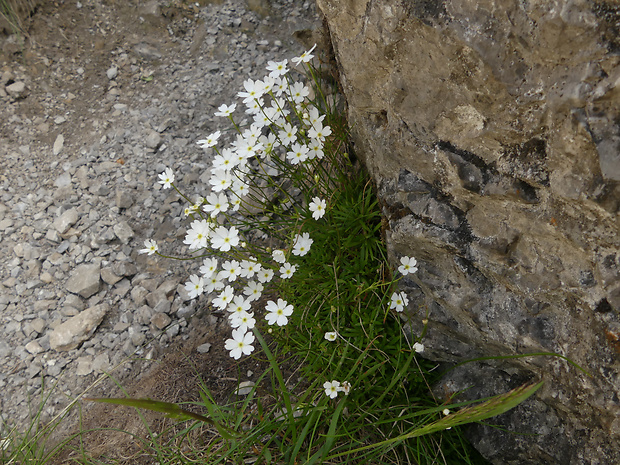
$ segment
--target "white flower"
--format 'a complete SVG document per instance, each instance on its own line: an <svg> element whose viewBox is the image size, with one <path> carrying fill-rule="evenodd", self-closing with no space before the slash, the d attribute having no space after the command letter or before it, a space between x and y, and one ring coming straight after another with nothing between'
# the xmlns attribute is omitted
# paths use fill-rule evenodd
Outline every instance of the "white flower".
<svg viewBox="0 0 620 465"><path fill-rule="evenodd" d="M213 300L212 304L221 310L223 310L228 307L229 304L233 301L234 295L234 289L230 286L226 286L224 290L218 295L218 297Z"/></svg>
<svg viewBox="0 0 620 465"><path fill-rule="evenodd" d="M225 171L229 171L233 168L238 164L236 154L232 149L226 148L221 151L220 154L214 157L211 170L212 174L219 170Z"/></svg>
<svg viewBox="0 0 620 465"><path fill-rule="evenodd" d="M303 233L302 235L298 235L295 240L294 246L292 251L293 255L302 256L306 255L309 251L314 239L309 238L309 233Z"/></svg>
<svg viewBox="0 0 620 465"><path fill-rule="evenodd" d="M254 301L259 299L264 289L263 285L254 281L249 281L246 286L243 290L243 293L247 296L249 301Z"/></svg>
<svg viewBox="0 0 620 465"><path fill-rule="evenodd" d="M158 247L157 243L153 240L149 239L150 240L145 240L144 243L145 248L140 250L139 251L140 255L145 253L149 255L151 255L157 252L158 251Z"/></svg>
<svg viewBox="0 0 620 465"><path fill-rule="evenodd" d="M206 285L205 290L208 294L216 290L220 290L224 288L224 284L219 278L219 273L213 273L209 278L205 278Z"/></svg>
<svg viewBox="0 0 620 465"><path fill-rule="evenodd" d="M272 279L274 274L273 270L269 269L262 269L257 276L258 279L260 283L269 283Z"/></svg>
<svg viewBox="0 0 620 465"><path fill-rule="evenodd" d="M266 76L263 80L264 93L266 94L270 92L275 85L277 79L271 76Z"/></svg>
<svg viewBox="0 0 620 465"><path fill-rule="evenodd" d="M308 146L309 148L309 158L312 159L316 158L321 159L324 157L323 147L323 143L319 140L313 138Z"/></svg>
<svg viewBox="0 0 620 465"><path fill-rule="evenodd" d="M198 140L197 143L201 148L205 149L214 146L221 135L221 133L219 130L209 135L206 139Z"/></svg>
<svg viewBox="0 0 620 465"><path fill-rule="evenodd" d="M313 126L308 132L308 137L324 142L326 137L330 135L332 131L330 127L328 126L323 127L321 123L316 123L316 126Z"/></svg>
<svg viewBox="0 0 620 465"><path fill-rule="evenodd" d="M212 189L215 192L219 192L226 189L231 186L233 181L232 176L229 170L216 169L212 172L212 176L209 180L209 183L213 186Z"/></svg>
<svg viewBox="0 0 620 465"><path fill-rule="evenodd" d="M207 279L214 275L217 269L218 261L216 258L205 258L202 265L199 270L205 279Z"/></svg>
<svg viewBox="0 0 620 465"><path fill-rule="evenodd" d="M286 146L296 141L297 136L296 135L298 129L296 126L292 126L290 123L285 123L282 128L279 132L279 137L282 145Z"/></svg>
<svg viewBox="0 0 620 465"><path fill-rule="evenodd" d="M158 175L159 179L160 179L158 182L163 185L163 188L166 189L170 188L175 179L173 172L170 168L166 168L164 172Z"/></svg>
<svg viewBox="0 0 620 465"><path fill-rule="evenodd" d="M289 322L287 317L292 315L293 311L293 306L288 304L287 302L282 299L278 299L277 305L274 301L269 301L265 307L268 312L265 317L269 325L278 324L276 325L283 326Z"/></svg>
<svg viewBox="0 0 620 465"><path fill-rule="evenodd" d="M296 82L289 88L288 92L294 103L299 104L303 102L304 98L309 95L309 89L301 82Z"/></svg>
<svg viewBox="0 0 620 465"><path fill-rule="evenodd" d="M311 105L307 108L308 112L308 116L303 118L308 121L310 125L314 127L317 123L321 124L326 115L321 115L317 107Z"/></svg>
<svg viewBox="0 0 620 465"><path fill-rule="evenodd" d="M246 105L247 108L245 112L246 114L255 115L261 112L261 108L262 109L264 105L264 100L261 98L257 98L259 99L255 99L248 103Z"/></svg>
<svg viewBox="0 0 620 465"><path fill-rule="evenodd" d="M250 279L253 278L256 273L260 272L261 268L261 264L254 261L248 260L242 260L240 267L240 275L241 277ZM254 257L249 257L252 258Z"/></svg>
<svg viewBox="0 0 620 465"><path fill-rule="evenodd" d="M394 309L398 312L402 312L405 306L409 304L408 298L404 292L394 292L391 297L391 304L389 308Z"/></svg>
<svg viewBox="0 0 620 465"><path fill-rule="evenodd" d="M185 285L185 289L188 293L191 299L195 298L203 293L203 289L204 283L203 278L196 275L191 275L189 280Z"/></svg>
<svg viewBox="0 0 620 465"><path fill-rule="evenodd" d="M218 279L227 279L230 283L236 280L241 270L240 266L238 261L234 260L224 262L222 266L222 270L218 275Z"/></svg>
<svg viewBox="0 0 620 465"><path fill-rule="evenodd" d="M279 62L269 61L266 69L270 71L269 76L275 79L286 74L289 71L286 67L288 60L284 59L286 60Z"/></svg>
<svg viewBox="0 0 620 465"><path fill-rule="evenodd" d="M190 249L195 249L207 247L207 241L211 233L211 228L209 223L205 220L195 220L190 224L190 229L187 233L183 244L188 244Z"/></svg>
<svg viewBox="0 0 620 465"><path fill-rule="evenodd" d="M351 388L351 384L347 381L345 381L341 384L343 385L339 388L338 389L339 392L343 392L347 397L349 395Z"/></svg>
<svg viewBox="0 0 620 465"><path fill-rule="evenodd" d="M309 209L312 213L313 219L317 220L324 216L326 209L326 201L321 199L318 197L314 197L309 205Z"/></svg>
<svg viewBox="0 0 620 465"><path fill-rule="evenodd" d="M286 79L278 78L274 79L274 84L272 88L272 92L274 93L276 97L280 97L285 91L286 93L288 83Z"/></svg>
<svg viewBox="0 0 620 465"><path fill-rule="evenodd" d="M323 387L327 396L331 398L336 398L340 389L340 382L334 380L330 382L326 381L323 385Z"/></svg>
<svg viewBox="0 0 620 465"><path fill-rule="evenodd" d="M238 231L234 225L230 229L220 226L213 232L211 239L212 247L224 252L230 251L231 247L235 247L238 245L239 241Z"/></svg>
<svg viewBox="0 0 620 465"><path fill-rule="evenodd" d="M308 159L308 155L309 149L306 145L302 145L297 143L293 143L291 147L291 151L287 152L287 158L292 165L295 165L305 161Z"/></svg>
<svg viewBox="0 0 620 465"><path fill-rule="evenodd" d="M252 314L245 311L237 313L236 312L230 315L230 323L233 328L237 328L243 331L248 331L254 328L256 321Z"/></svg>
<svg viewBox="0 0 620 465"><path fill-rule="evenodd" d="M218 108L219 112L215 112L215 116L227 117L231 115L235 110L236 108L236 104L233 104L229 106L228 106L224 104L219 107Z"/></svg>
<svg viewBox="0 0 620 465"><path fill-rule="evenodd" d="M402 275L406 275L411 273L415 273L418 269L417 266L417 262L415 258L405 256L400 258L401 265L398 269Z"/></svg>
<svg viewBox="0 0 620 465"><path fill-rule="evenodd" d="M209 213L212 218L215 218L220 212L224 213L229 209L228 197L223 193L220 194L212 193L206 199L208 203L202 207L204 212Z"/></svg>
<svg viewBox="0 0 620 465"><path fill-rule="evenodd" d="M446 408L447 409L445 409L441 412L446 416L450 414L450 410Z"/></svg>
<svg viewBox="0 0 620 465"><path fill-rule="evenodd" d="M283 279L287 279L291 277L295 273L297 266L295 265L291 265L290 263L286 263L279 269L280 273L280 277Z"/></svg>
<svg viewBox="0 0 620 465"><path fill-rule="evenodd" d="M230 356L235 359L239 359L243 355L248 355L255 349L251 344L253 343L255 338L253 332L244 332L240 328L232 331L232 338L225 341L225 348L230 351Z"/></svg>
<svg viewBox="0 0 620 465"><path fill-rule="evenodd" d="M413 350L417 353L423 353L425 348L423 344L416 342L413 346Z"/></svg>
<svg viewBox="0 0 620 465"><path fill-rule="evenodd" d="M243 103L247 104L252 102L260 98L264 94L265 90L264 84L261 80L252 81L250 78L243 83L246 92L239 92L237 95L240 97L244 98Z"/></svg>
<svg viewBox="0 0 620 465"><path fill-rule="evenodd" d="M332 342L336 340L338 335L337 332L333 331L331 332L326 332L324 336L324 338L328 341Z"/></svg>
<svg viewBox="0 0 620 465"><path fill-rule="evenodd" d="M279 147L279 143L274 133L270 133L266 136L261 136L259 139L263 146L263 150L261 156L263 159L267 155L271 154L275 148Z"/></svg>
<svg viewBox="0 0 620 465"><path fill-rule="evenodd" d="M282 264L286 262L286 257L284 251L279 249L277 249L272 252L272 256L274 260L278 263Z"/></svg>
<svg viewBox="0 0 620 465"><path fill-rule="evenodd" d="M234 296L233 301L228 305L227 310L232 314L236 314L234 313L240 314L240 313L249 311L251 308L251 303L249 299L244 299L243 296Z"/></svg>
<svg viewBox="0 0 620 465"><path fill-rule="evenodd" d="M291 61L297 65L301 63L302 62L307 63L315 56L311 54L314 49L316 48L316 44L309 50L304 52L301 56L292 58L292 60Z"/></svg>

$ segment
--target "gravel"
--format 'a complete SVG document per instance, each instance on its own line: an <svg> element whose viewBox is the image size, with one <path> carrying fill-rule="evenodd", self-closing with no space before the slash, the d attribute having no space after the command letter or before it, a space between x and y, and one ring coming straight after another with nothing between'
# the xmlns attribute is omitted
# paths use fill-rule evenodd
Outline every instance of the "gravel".
<svg viewBox="0 0 620 465"><path fill-rule="evenodd" d="M220 104L232 102L244 79L263 77L267 60L289 59L307 47L293 39L293 31L313 29L320 25L313 2L277 0L266 2L227 0L196 7L194 16L169 22L167 38L122 43L105 57L107 63L94 70L86 53L81 60L66 60L42 46L33 50L49 72L36 74L15 62L5 63L0 84L0 101L2 117L0 148L0 381L2 418L11 422L27 421L29 401L36 405L43 386L57 385L47 403L43 419L51 417L100 376L120 363L125 371L131 370L132 362L123 362L130 356L152 358L173 341L190 337L191 317L205 302L188 300L183 284L196 264L137 254L145 239L155 238L167 255L182 255L187 251L182 243L187 223L182 216L184 204L174 191L161 189L156 176L167 167L174 169L178 183L192 195L208 195L208 186L201 175L210 163L209 155L196 146L196 140L227 125L212 114ZM113 19L102 0L80 2L78 9L90 8L104 25ZM169 1L150 1L145 15L159 15ZM205 353L211 346L199 347Z"/></svg>

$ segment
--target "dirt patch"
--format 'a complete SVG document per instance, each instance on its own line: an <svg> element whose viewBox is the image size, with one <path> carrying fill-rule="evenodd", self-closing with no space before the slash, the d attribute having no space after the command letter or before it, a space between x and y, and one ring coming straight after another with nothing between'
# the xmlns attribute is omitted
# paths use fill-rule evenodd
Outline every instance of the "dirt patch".
<svg viewBox="0 0 620 465"><path fill-rule="evenodd" d="M153 366L136 381L122 384L124 392L117 388L107 393L105 397L120 397L145 398L174 403L200 403L200 385L205 386L218 404L223 405L240 398L234 392L240 380L256 380L268 367L268 362L247 357L238 362L232 359L223 346L223 335L228 330L222 319L218 325L209 326L210 330L195 334L186 342L173 344ZM82 448L95 458L104 457L119 460L123 463L152 463L153 457L145 453L141 439L150 437L148 429L159 433L174 426L177 422L165 418L162 414L142 410L139 415L134 408L113 405L83 402L81 403L83 411L80 430L92 431L81 436ZM67 450L56 459L54 463L64 463L81 456L81 452ZM197 405L185 404L184 408L203 414L209 414ZM198 354L197 347L206 343L211 343L211 349L205 354ZM260 390L266 392L270 390L269 379L264 379ZM64 430L57 437L61 439L78 430ZM73 441L72 446L77 447L78 441ZM188 423L181 423L178 427L184 427Z"/></svg>

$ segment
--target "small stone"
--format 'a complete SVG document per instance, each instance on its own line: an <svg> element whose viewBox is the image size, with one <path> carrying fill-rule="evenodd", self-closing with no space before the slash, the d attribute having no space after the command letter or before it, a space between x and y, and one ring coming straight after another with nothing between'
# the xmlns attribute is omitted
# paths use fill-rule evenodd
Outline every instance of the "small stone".
<svg viewBox="0 0 620 465"><path fill-rule="evenodd" d="M56 327L49 336L50 346L52 349L60 351L68 351L76 348L84 341L90 338L109 310L108 304L99 304L85 310Z"/></svg>
<svg viewBox="0 0 620 465"><path fill-rule="evenodd" d="M177 287L177 293L182 300L182 301L186 302L187 301L192 300L188 292L183 284L179 284Z"/></svg>
<svg viewBox="0 0 620 465"><path fill-rule="evenodd" d="M99 264L85 264L77 267L69 279L66 284L66 289L73 294L77 294L84 298L88 298L99 291L100 287L100 268Z"/></svg>
<svg viewBox="0 0 620 465"><path fill-rule="evenodd" d="M132 289L131 290L131 297L134 303L138 306L143 305L146 301L146 297L148 294L148 290L141 286L137 286Z"/></svg>
<svg viewBox="0 0 620 465"><path fill-rule="evenodd" d="M126 209L131 207L134 202L133 196L128 192L124 190L118 189L116 191L116 205L118 208L122 208Z"/></svg>
<svg viewBox="0 0 620 465"><path fill-rule="evenodd" d="M21 99L27 97L27 88L24 82L18 81L13 83L8 86L6 86L6 90L9 95L15 99Z"/></svg>
<svg viewBox="0 0 620 465"><path fill-rule="evenodd" d="M77 367L75 373L79 376L85 376L91 373L92 371L92 362L90 358L91 357L80 357L76 360L77 362Z"/></svg>
<svg viewBox="0 0 620 465"><path fill-rule="evenodd" d="M151 318L151 322L157 329L162 330L168 326L171 322L172 321L170 317L166 314L164 313L157 313Z"/></svg>
<svg viewBox="0 0 620 465"><path fill-rule="evenodd" d="M252 391L255 384L253 381L243 381L245 382L241 382L234 392L235 394L240 396L247 395Z"/></svg>
<svg viewBox="0 0 620 465"><path fill-rule="evenodd" d="M136 347L140 347L145 341L146 340L146 336L143 332L139 332L131 335L131 340L132 344Z"/></svg>
<svg viewBox="0 0 620 465"><path fill-rule="evenodd" d="M153 307L156 312L161 313L170 313L171 309L171 305L172 305L170 301L166 299L160 301Z"/></svg>
<svg viewBox="0 0 620 465"><path fill-rule="evenodd" d="M156 131L150 130L145 140L145 143L148 148L155 150L161 145L162 141L162 138Z"/></svg>
<svg viewBox="0 0 620 465"><path fill-rule="evenodd" d="M49 229L46 233L45 238L51 242L57 243L61 242L62 239L57 231L52 229Z"/></svg>
<svg viewBox="0 0 620 465"><path fill-rule="evenodd" d="M64 144L64 137L62 134L58 135L53 145L53 155L57 156L58 155L59 155L63 148Z"/></svg>
<svg viewBox="0 0 620 465"><path fill-rule="evenodd" d="M71 174L68 172L66 172L62 174L53 182L55 186L60 188L62 187L66 187L71 185Z"/></svg>
<svg viewBox="0 0 620 465"><path fill-rule="evenodd" d="M117 77L118 73L118 68L114 66L111 66L106 72L106 74L109 80L112 80Z"/></svg>
<svg viewBox="0 0 620 465"><path fill-rule="evenodd" d="M99 372L108 370L110 366L109 358L108 354L104 352L96 357L92 362L91 367L94 372Z"/></svg>
<svg viewBox="0 0 620 465"><path fill-rule="evenodd" d="M121 262L117 262L113 263L112 268L113 272L119 276L124 277L130 277L136 275L138 271L137 266L127 261L123 261Z"/></svg>
<svg viewBox="0 0 620 465"><path fill-rule="evenodd" d="M205 343L197 347L197 351L202 354L207 353L208 353L212 345L211 343Z"/></svg>
<svg viewBox="0 0 620 465"><path fill-rule="evenodd" d="M120 239L123 244L128 244L130 240L134 237L134 231L125 220L115 224L113 230L116 236Z"/></svg>
<svg viewBox="0 0 620 465"><path fill-rule="evenodd" d="M143 305L134 312L134 323L142 325L148 325L153 315L153 310L149 307L147 305Z"/></svg>
<svg viewBox="0 0 620 465"><path fill-rule="evenodd" d="M53 226L59 234L64 234L77 222L79 218L79 214L75 208L70 208L72 209L67 210L59 217L54 221Z"/></svg>
<svg viewBox="0 0 620 465"><path fill-rule="evenodd" d="M165 281L157 288L157 292L163 292L167 297L171 297L174 293L177 288L178 282L178 281L170 279L169 279Z"/></svg>
<svg viewBox="0 0 620 465"><path fill-rule="evenodd" d="M65 298L64 304L72 307L79 310L80 311L86 309L85 304L83 300L79 297L78 296L73 294L68 294Z"/></svg>
<svg viewBox="0 0 620 465"><path fill-rule="evenodd" d="M36 332L38 334L42 334L45 329L47 325L47 323L44 319L40 318L35 318L27 324L29 330Z"/></svg>
<svg viewBox="0 0 620 465"><path fill-rule="evenodd" d="M25 345L25 349L31 354L35 355L40 353L44 351L43 347L42 347L38 341L31 341Z"/></svg>
<svg viewBox="0 0 620 465"><path fill-rule="evenodd" d="M175 323L169 326L166 331L166 335L171 339L175 337L179 334L180 330L180 325Z"/></svg>
<svg viewBox="0 0 620 465"><path fill-rule="evenodd" d="M12 349L10 345L6 341L2 340L0 340L0 359L1 359L8 356L12 353Z"/></svg>
<svg viewBox="0 0 620 465"><path fill-rule="evenodd" d="M113 272L112 268L108 267L106 267L101 269L101 279L106 283L110 285L114 285L115 284L123 278L121 277L120 277Z"/></svg>

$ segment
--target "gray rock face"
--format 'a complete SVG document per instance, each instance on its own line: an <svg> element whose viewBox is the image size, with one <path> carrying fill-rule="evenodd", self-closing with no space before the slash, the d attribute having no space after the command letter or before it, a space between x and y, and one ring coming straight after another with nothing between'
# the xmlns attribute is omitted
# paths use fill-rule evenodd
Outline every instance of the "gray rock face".
<svg viewBox="0 0 620 465"><path fill-rule="evenodd" d="M486 364L469 364L452 371L436 389L445 396L466 389L465 399L498 394L530 379L547 381L534 399L493 421L513 431L534 435L514 435L478 425L468 429L473 443L495 464L545 463L560 464L620 463L620 318L620 237L618 233L620 149L620 68L618 64L617 11L605 2L575 4L569 1L529 4L502 0L429 2L425 1L317 0L327 20L348 104L349 120L357 151L377 182L389 227L385 234L394 263L402 255L416 256L421 266L417 275L401 280L402 288L408 292L414 332L419 332L427 312L429 321L425 357L451 362L485 356L556 352L568 357L594 375L590 379L557 357L531 357Z"/></svg>

